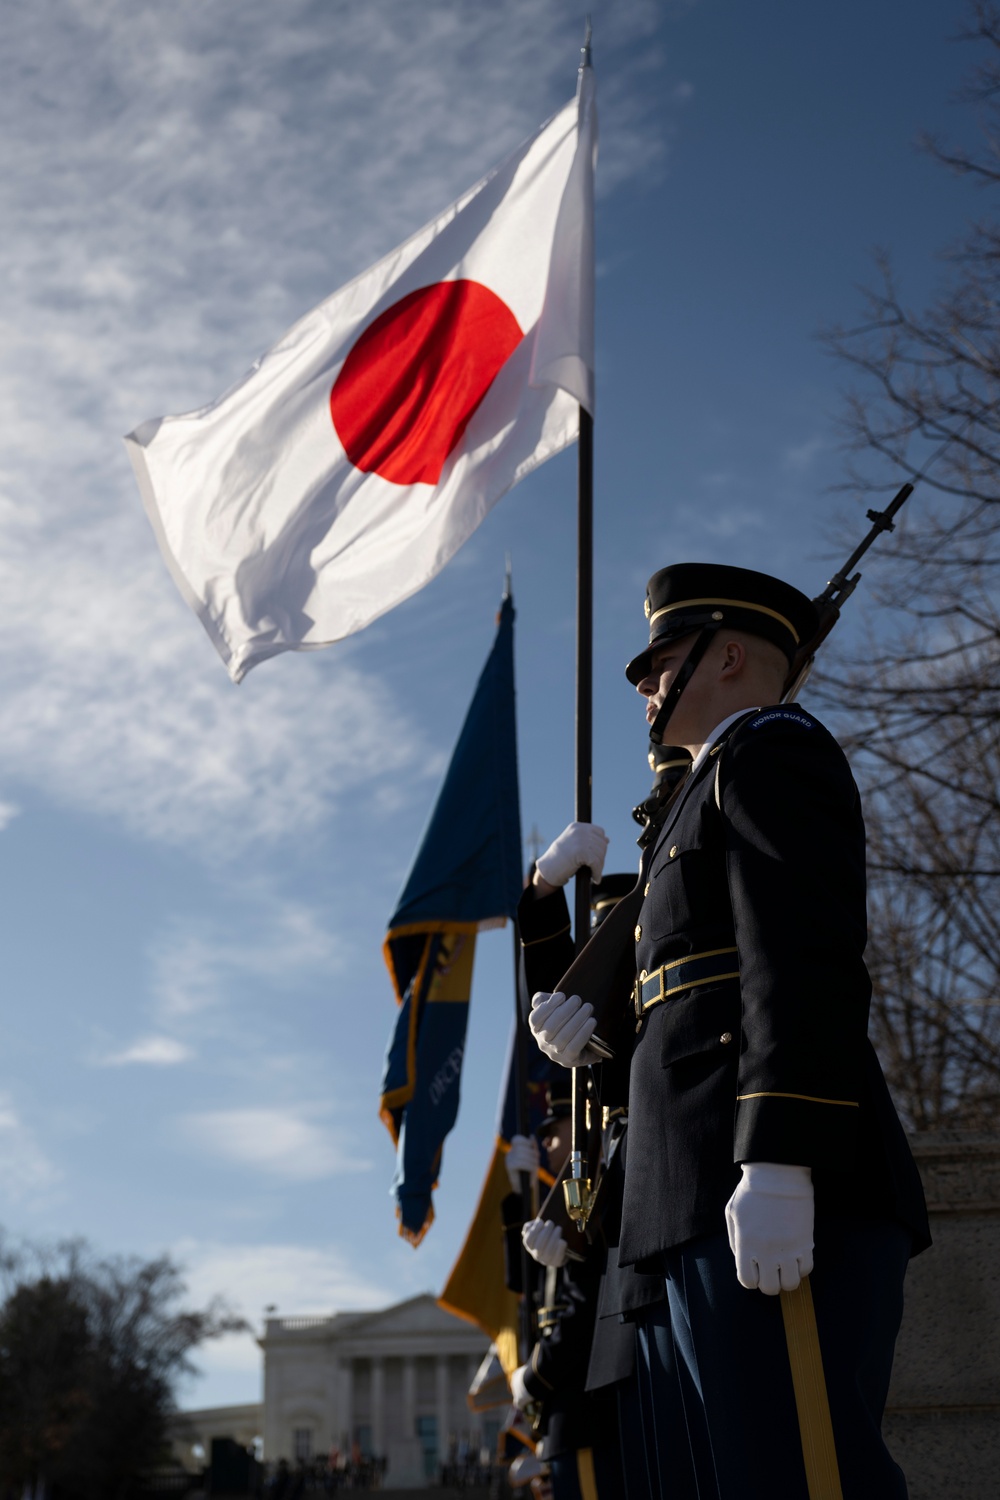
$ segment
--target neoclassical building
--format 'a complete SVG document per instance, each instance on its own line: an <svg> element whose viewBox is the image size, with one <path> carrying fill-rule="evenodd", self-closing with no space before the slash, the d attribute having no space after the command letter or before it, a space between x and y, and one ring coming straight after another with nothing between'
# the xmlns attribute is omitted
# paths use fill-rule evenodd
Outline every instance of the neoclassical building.
<svg viewBox="0 0 1000 1500"><path fill-rule="evenodd" d="M172 1425L175 1456L186 1468L198 1468L208 1459L212 1437L230 1437L270 1461L308 1459L329 1454L333 1448L387 1460L386 1481L397 1487L420 1486L433 1476L454 1443L494 1452L503 1411L472 1414L465 1398L488 1348L488 1340L473 1327L441 1309L431 1295L423 1294L381 1310L267 1319L259 1343L264 1355L264 1403L177 1413Z"/></svg>
<svg viewBox="0 0 1000 1500"><path fill-rule="evenodd" d="M488 1413L489 1422L471 1414L465 1397L489 1344L481 1332L441 1309L431 1295L424 1294L375 1312L340 1312L329 1316L268 1318L260 1343L264 1357L263 1445L265 1458L308 1458L336 1448L348 1453L354 1444L365 1454L387 1459L387 1478L396 1485L419 1483L435 1474L451 1443L465 1442L474 1448L495 1445L498 1413Z"/></svg>

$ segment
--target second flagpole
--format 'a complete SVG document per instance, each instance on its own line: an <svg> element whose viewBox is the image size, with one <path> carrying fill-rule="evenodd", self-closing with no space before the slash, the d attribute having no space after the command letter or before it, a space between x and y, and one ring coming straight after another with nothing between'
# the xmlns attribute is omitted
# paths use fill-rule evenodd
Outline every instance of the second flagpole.
<svg viewBox="0 0 1000 1500"><path fill-rule="evenodd" d="M578 465L577 625L575 748L575 819L579 822L592 823L593 583L593 418L581 405L579 417ZM589 1174L586 1158L586 1071L578 1068L572 1070L572 1176L585 1180ZM584 864L576 875L574 909L575 946L578 954L589 938L591 903L591 870Z"/></svg>

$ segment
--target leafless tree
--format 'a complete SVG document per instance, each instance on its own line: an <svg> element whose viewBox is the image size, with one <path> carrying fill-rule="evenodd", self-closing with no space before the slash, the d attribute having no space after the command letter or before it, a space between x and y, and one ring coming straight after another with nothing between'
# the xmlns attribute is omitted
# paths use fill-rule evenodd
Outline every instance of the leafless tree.
<svg viewBox="0 0 1000 1500"><path fill-rule="evenodd" d="M920 487L921 509L902 524L892 553L891 582L881 588L883 626L864 652L835 662L818 686L827 700L850 715L849 748L865 793L870 842L871 967L875 989L873 1031L894 1095L912 1129L996 1128L1000 1122L1000 451L1000 220L990 204L945 256L942 290L925 309L905 306L886 256L878 262L879 285L868 293L861 321L829 332L828 345L855 377L844 420L853 455L850 486L873 493L921 473L938 453ZM979 44L984 56L961 95L977 115L982 145L972 152L928 137L921 144L943 167L971 178L988 196L1000 187L1000 5L973 4L964 35Z"/></svg>
<svg viewBox="0 0 1000 1500"><path fill-rule="evenodd" d="M141 1493L143 1473L165 1457L167 1424L178 1377L193 1370L192 1355L202 1343L248 1326L218 1299L200 1311L177 1306L185 1288L180 1272L170 1259L94 1258L80 1242L50 1250L12 1249L0 1242L0 1491L5 1495L47 1495L52 1500L128 1500Z"/></svg>

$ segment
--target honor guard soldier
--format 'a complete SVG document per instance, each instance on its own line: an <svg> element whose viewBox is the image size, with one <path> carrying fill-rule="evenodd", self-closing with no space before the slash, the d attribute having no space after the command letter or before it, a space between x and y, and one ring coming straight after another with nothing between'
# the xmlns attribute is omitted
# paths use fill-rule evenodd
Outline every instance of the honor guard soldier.
<svg viewBox="0 0 1000 1500"><path fill-rule="evenodd" d="M792 657L817 631L816 609L804 595L776 578L735 567L684 563L654 573L646 594L649 642L625 671L647 703L651 739L669 735L693 754L692 768L643 860L644 897L635 928L634 1043L620 1261L665 1276L667 1300L644 1314L639 1352L654 1403L681 1387L692 1482L663 1483L662 1494L701 1500L902 1500L908 1491L880 1433L908 1258L930 1243L921 1184L867 1033L871 986L866 969L865 840L859 795L844 755L826 728L798 704L781 702ZM577 996L536 995L530 1023L542 1050L568 1067L588 1063L595 1020Z"/></svg>
<svg viewBox="0 0 1000 1500"><path fill-rule="evenodd" d="M555 1500L616 1500L624 1494L614 1392L589 1394L584 1387L594 1334L601 1269L601 1258L584 1245L584 1256L568 1257L568 1246L557 1226L537 1219L524 1226L514 1220L521 1198L512 1196L504 1205L508 1283L516 1285L521 1235L545 1287L538 1316L540 1337L525 1367L514 1376L514 1400L538 1407L544 1432L539 1449L551 1476ZM585 864L599 883L609 840L596 824L571 824L535 862L518 914L527 991L554 983L573 953L570 919L562 888ZM549 1109L537 1132L545 1148L549 1170L557 1176L570 1150L570 1074L562 1071L549 1087ZM507 1159L513 1188L518 1170L538 1168L536 1143L514 1136ZM599 908L603 887L595 884L594 905Z"/></svg>
<svg viewBox="0 0 1000 1500"><path fill-rule="evenodd" d="M537 1408L541 1437L536 1456L544 1462L551 1477L554 1500L620 1500L623 1490L617 1432L617 1412L613 1393L588 1393L584 1387L594 1332L600 1265L596 1256L570 1255L557 1230L544 1246L539 1260L544 1290L537 1316L539 1337L525 1364L514 1372L510 1385L515 1404L523 1410ZM549 1111L537 1130L553 1174L558 1175L570 1151L570 1078L566 1072L549 1086ZM507 1234L507 1279L511 1290L521 1291L520 1268L512 1241L510 1213L520 1197L513 1194L502 1206Z"/></svg>
<svg viewBox="0 0 1000 1500"><path fill-rule="evenodd" d="M584 1389L601 1400L602 1414L612 1402L617 1412L617 1442L620 1453L620 1473L616 1476L606 1453L598 1452L596 1468L606 1482L601 1490L629 1500L646 1500L652 1489L647 1468L635 1354L635 1318L642 1309L665 1298L664 1279L619 1267L617 1252L626 1149L629 1058L627 1052L593 1070L596 1086L594 1104L602 1109L601 1161L591 1163L600 1186L587 1233L594 1243L585 1246L593 1295L594 1322ZM592 893L592 925L597 929L622 897L635 888L636 874L602 874L607 841L603 830L593 825L571 824L536 863L518 911L527 990L531 993L553 985L566 970L574 955L570 916L562 887L586 863L596 878ZM691 764L686 750L655 746L649 756L655 782L650 796L634 813L645 823ZM568 1247L558 1225L540 1219L524 1226L523 1238L530 1255L544 1266L562 1266ZM529 1143L514 1139L509 1157L519 1162ZM679 1390L672 1404L676 1420L681 1416ZM646 1407L651 1447L656 1444ZM593 1268L599 1269L599 1280L593 1284ZM660 1436L667 1425L661 1412Z"/></svg>

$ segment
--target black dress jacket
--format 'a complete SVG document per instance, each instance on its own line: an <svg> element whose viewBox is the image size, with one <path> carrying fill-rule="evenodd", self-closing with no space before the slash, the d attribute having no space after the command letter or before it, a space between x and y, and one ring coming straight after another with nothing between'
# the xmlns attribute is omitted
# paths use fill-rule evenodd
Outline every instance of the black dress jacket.
<svg viewBox="0 0 1000 1500"><path fill-rule="evenodd" d="M863 957L866 942L865 837L859 795L843 752L822 723L793 703L749 712L726 732L684 787L644 865L646 895L635 930L638 1014L630 1080L630 1125L619 1261L648 1270L661 1269L663 1252L697 1236L724 1231L724 1207L740 1179L740 1163L760 1160L812 1167L817 1215L832 1213L893 1220L910 1229L916 1251L930 1243L921 1182L867 1033L871 986Z"/></svg>

